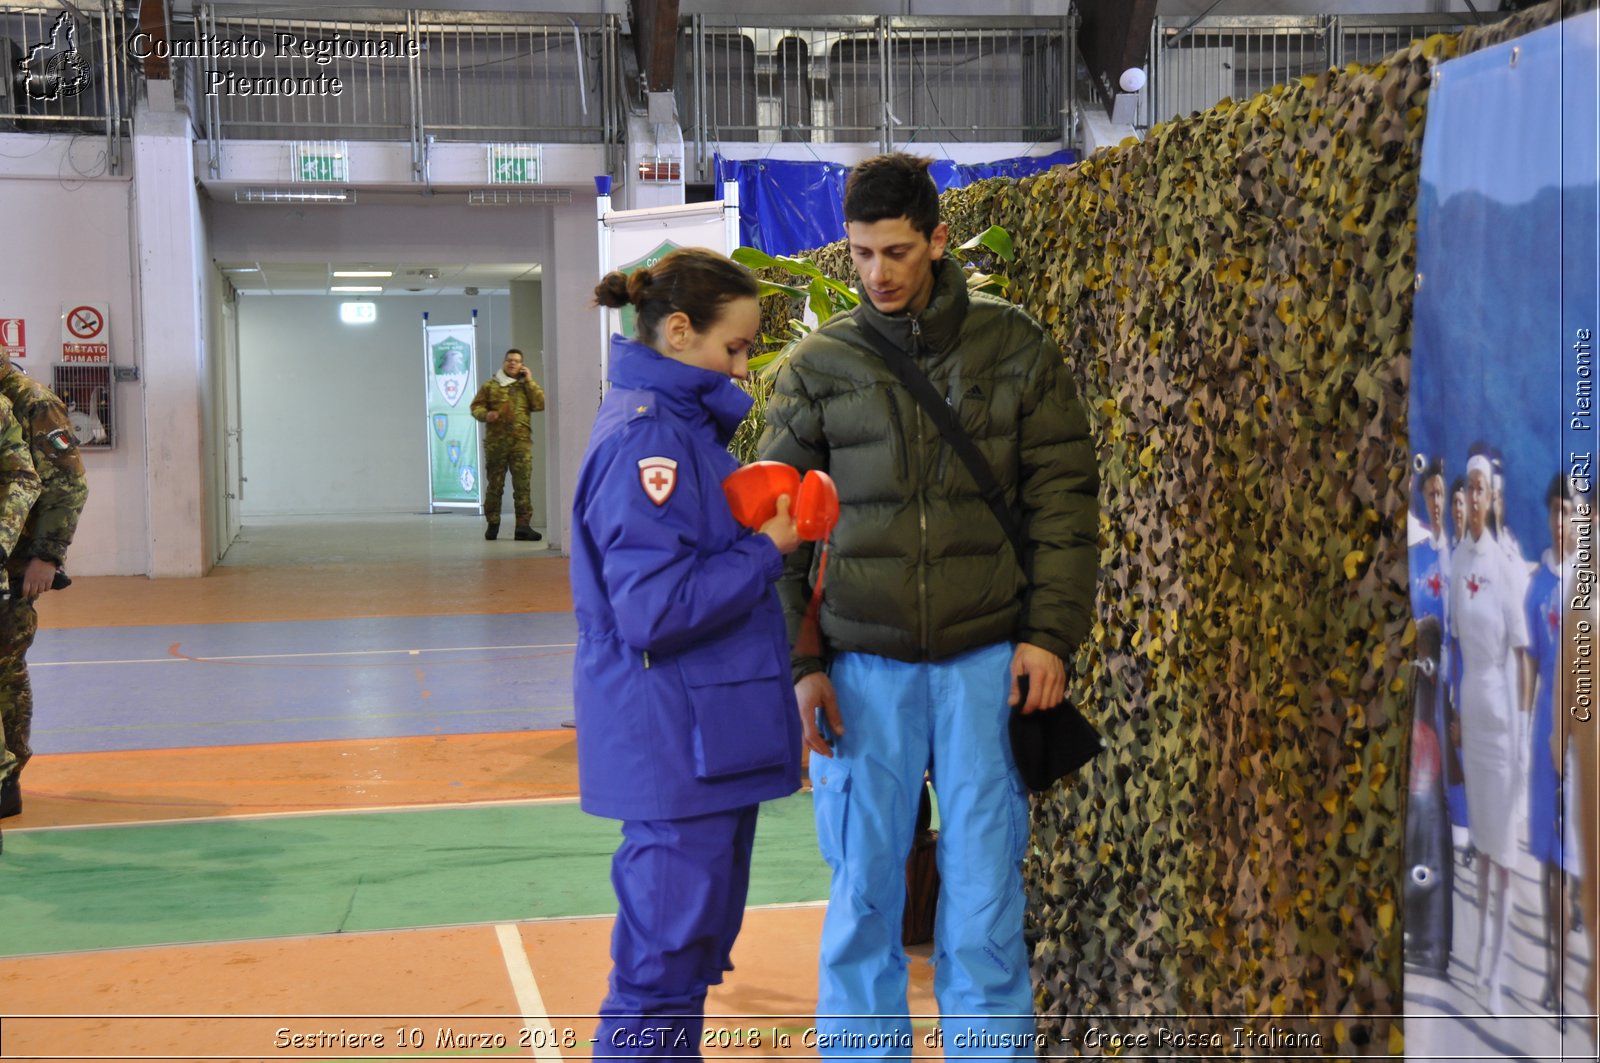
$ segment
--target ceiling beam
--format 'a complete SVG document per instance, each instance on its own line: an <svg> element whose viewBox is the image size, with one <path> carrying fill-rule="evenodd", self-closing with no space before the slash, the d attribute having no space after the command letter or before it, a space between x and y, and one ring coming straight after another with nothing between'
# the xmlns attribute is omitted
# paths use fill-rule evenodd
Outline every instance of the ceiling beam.
<svg viewBox="0 0 1600 1063"><path fill-rule="evenodd" d="M138 0L138 20L139 30L146 38L147 57L141 61L145 78L152 80L167 80L171 78L170 61L152 53L159 50L164 52L167 41L167 0Z"/></svg>
<svg viewBox="0 0 1600 1063"><path fill-rule="evenodd" d="M1102 101L1109 111L1115 98L1121 73L1129 68L1146 66L1149 40L1156 13L1157 0L1076 0L1081 19L1078 38L1078 47Z"/></svg>
<svg viewBox="0 0 1600 1063"><path fill-rule="evenodd" d="M630 0L634 44L647 92L672 92L674 88L679 10L679 0Z"/></svg>

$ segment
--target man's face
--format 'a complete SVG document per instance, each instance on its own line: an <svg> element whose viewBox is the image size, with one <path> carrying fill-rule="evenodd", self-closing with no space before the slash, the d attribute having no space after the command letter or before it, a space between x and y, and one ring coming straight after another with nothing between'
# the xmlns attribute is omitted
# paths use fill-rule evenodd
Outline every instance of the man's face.
<svg viewBox="0 0 1600 1063"><path fill-rule="evenodd" d="M1484 474L1479 470L1475 469L1469 472L1466 490L1467 518L1470 532L1475 539L1481 537L1485 529L1489 509L1492 490Z"/></svg>
<svg viewBox="0 0 1600 1063"><path fill-rule="evenodd" d="M523 356L519 353L513 352L507 354L503 362L502 371L509 377L515 378L520 376L523 365Z"/></svg>
<svg viewBox="0 0 1600 1063"><path fill-rule="evenodd" d="M1423 493L1430 525L1435 534L1443 534L1443 513L1445 489L1442 476L1435 475L1428 478L1424 485Z"/></svg>
<svg viewBox="0 0 1600 1063"><path fill-rule="evenodd" d="M874 308L885 315L900 312L920 313L930 301L933 288L933 263L942 257L948 240L948 227L942 222L935 228L930 239L924 236L904 217L869 222L847 222L845 227L851 257L861 279L864 291Z"/></svg>
<svg viewBox="0 0 1600 1063"><path fill-rule="evenodd" d="M1548 524L1551 534L1553 552L1558 559L1565 558L1575 552L1577 545L1577 527L1572 518L1576 512L1574 501L1558 497L1550 502L1547 510Z"/></svg>

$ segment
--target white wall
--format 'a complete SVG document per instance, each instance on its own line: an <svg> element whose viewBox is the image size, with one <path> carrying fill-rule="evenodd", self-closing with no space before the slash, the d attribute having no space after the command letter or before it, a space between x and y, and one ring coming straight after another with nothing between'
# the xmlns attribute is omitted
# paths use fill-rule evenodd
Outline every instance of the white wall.
<svg viewBox="0 0 1600 1063"><path fill-rule="evenodd" d="M19 317L26 320L28 355L20 364L37 377L49 382L51 364L60 360L60 318L63 303L98 302L109 304L110 359L117 365L138 365L130 217L130 181L121 178L75 176L91 160L79 156L68 139L29 135L0 135L0 291L0 317ZM90 494L67 562L73 575L142 574L148 570L147 544L145 431L141 382L116 384L115 449L84 451Z"/></svg>
<svg viewBox="0 0 1600 1063"><path fill-rule="evenodd" d="M422 313L427 312L433 325L467 322L478 308L478 382L498 368L504 349L513 345L508 294L451 297L398 295L376 297L378 320L371 325L345 325L339 321L339 304L355 297L242 295L238 303L243 483L242 516L427 512L428 506L427 426L423 380Z"/></svg>

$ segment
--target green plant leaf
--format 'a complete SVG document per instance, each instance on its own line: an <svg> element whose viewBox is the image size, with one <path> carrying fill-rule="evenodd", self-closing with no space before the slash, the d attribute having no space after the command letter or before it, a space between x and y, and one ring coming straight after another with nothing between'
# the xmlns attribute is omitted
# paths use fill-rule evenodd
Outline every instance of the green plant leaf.
<svg viewBox="0 0 1600 1063"><path fill-rule="evenodd" d="M1011 262L1015 260L1014 242L1009 232L1000 225L992 225L981 233L958 246L961 251L973 251L981 248L997 255L1005 262Z"/></svg>
<svg viewBox="0 0 1600 1063"><path fill-rule="evenodd" d="M781 295L793 299L798 299L806 297L806 291L800 288L758 278L759 297L764 297L776 295Z"/></svg>
<svg viewBox="0 0 1600 1063"><path fill-rule="evenodd" d="M818 278L823 276L821 270L813 263L805 259L770 255L755 248L741 246L733 251L730 257L735 261L751 269L775 269L810 278Z"/></svg>

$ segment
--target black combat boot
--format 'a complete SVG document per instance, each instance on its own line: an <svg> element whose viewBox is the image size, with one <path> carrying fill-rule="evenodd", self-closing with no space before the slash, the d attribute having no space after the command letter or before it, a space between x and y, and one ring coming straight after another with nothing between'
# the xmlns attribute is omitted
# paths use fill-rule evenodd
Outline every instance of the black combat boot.
<svg viewBox="0 0 1600 1063"><path fill-rule="evenodd" d="M22 802L18 775L14 773L0 782L0 818L9 818L20 814L22 810Z"/></svg>
<svg viewBox="0 0 1600 1063"><path fill-rule="evenodd" d="M543 537L539 532L524 524L518 524L515 529L514 536L516 540L523 541L540 541Z"/></svg>
<svg viewBox="0 0 1600 1063"><path fill-rule="evenodd" d="M488 523L484 535L485 540L493 541L497 539L499 527L498 523Z"/></svg>

